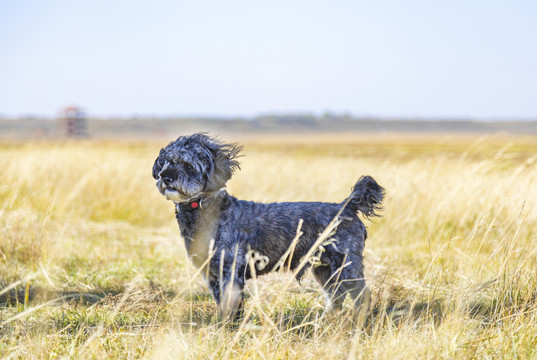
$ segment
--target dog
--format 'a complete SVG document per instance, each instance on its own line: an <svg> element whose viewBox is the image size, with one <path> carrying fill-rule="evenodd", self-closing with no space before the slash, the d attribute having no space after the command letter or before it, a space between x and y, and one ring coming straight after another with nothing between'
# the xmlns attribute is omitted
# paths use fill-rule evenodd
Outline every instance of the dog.
<svg viewBox="0 0 537 360"><path fill-rule="evenodd" d="M329 308L333 304L339 307L348 293L352 297L355 309L362 316L369 311L370 293L364 278L363 253L367 233L366 228L358 216L358 212L367 217L378 216L376 212L380 210L385 191L371 176L363 176L357 181L350 196L341 203L307 202L262 203L240 200L228 194L225 188L226 183L240 166L237 159L242 148L235 144L228 144L202 133L182 136L162 148L153 166L152 173L160 193L175 204L175 214L188 254L195 266L200 269L224 317L234 318L242 314L243 290L246 280L282 268L282 263L295 272L296 277L299 281L310 266L314 276L321 286L327 297ZM330 226L330 235L319 241L319 236ZM301 233L297 234L299 224Z"/></svg>

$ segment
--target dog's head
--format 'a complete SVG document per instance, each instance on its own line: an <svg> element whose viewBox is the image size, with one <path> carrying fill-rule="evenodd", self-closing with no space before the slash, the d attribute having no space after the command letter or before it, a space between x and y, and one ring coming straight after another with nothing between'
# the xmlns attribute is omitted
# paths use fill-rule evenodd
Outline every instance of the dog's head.
<svg viewBox="0 0 537 360"><path fill-rule="evenodd" d="M161 149L153 167L153 177L157 180L156 184L159 190L167 199L177 202L185 202L208 195L222 188L229 179L234 171L240 167L236 159L241 148L233 144L225 144L218 140L199 133L189 136L182 136L168 144L165 148Z"/></svg>

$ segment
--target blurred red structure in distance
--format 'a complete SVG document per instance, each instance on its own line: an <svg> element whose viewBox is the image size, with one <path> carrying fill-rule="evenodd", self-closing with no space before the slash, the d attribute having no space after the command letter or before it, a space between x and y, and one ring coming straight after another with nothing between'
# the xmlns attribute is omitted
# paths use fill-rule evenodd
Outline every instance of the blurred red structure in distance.
<svg viewBox="0 0 537 360"><path fill-rule="evenodd" d="M59 119L58 118L60 127L63 131L64 135L68 137L87 137L87 122L86 115L80 107L74 106L70 106L65 108L60 112Z"/></svg>

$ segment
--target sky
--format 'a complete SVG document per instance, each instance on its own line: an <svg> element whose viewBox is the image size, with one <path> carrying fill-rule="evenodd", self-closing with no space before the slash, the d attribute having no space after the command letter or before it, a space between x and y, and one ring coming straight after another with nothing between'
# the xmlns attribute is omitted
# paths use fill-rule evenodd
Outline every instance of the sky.
<svg viewBox="0 0 537 360"><path fill-rule="evenodd" d="M94 116L181 116L250 117L259 115L301 113L320 115L327 113L390 118L537 119L537 0L372 1L352 0L311 1L279 0L240 1L104 0L79 1L41 0L0 0L0 116L11 117L31 115L53 117L64 105L77 104Z"/></svg>

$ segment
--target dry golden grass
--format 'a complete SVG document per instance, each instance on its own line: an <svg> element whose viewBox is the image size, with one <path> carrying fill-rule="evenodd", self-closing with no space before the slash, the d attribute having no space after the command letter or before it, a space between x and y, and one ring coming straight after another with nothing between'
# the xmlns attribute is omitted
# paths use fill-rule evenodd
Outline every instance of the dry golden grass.
<svg viewBox="0 0 537 360"><path fill-rule="evenodd" d="M239 325L220 322L215 304L193 266L189 263L173 215L173 208L156 190L151 174L152 162L165 142L101 141L0 143L0 319L0 355L7 358L219 358L299 359L324 358L478 358L537 357L537 202L537 139L529 137L482 137L352 136L313 138L248 138L241 167L227 188L237 197L261 201L342 201L361 174L372 174L388 191L382 218L367 222L370 236L366 245L366 276L374 295L374 310L364 331L355 330L344 320L348 314L324 313L322 292L309 276L298 286L288 274L272 274L248 285L246 308L252 320Z"/></svg>

